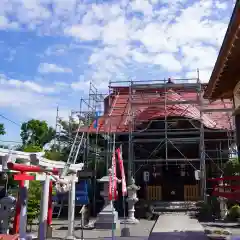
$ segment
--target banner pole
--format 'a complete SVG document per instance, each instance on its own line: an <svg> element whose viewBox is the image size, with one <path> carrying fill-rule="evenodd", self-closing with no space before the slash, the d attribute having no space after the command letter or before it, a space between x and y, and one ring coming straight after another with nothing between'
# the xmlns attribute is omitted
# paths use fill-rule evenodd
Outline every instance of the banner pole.
<svg viewBox="0 0 240 240"><path fill-rule="evenodd" d="M126 213L125 198L125 192L124 194L122 190L122 199L123 203L121 204L123 204L124 218L124 228L126 228ZM122 143L120 146L120 151L122 157ZM124 169L124 163L122 164L123 166ZM123 156L122 158L122 163L123 161Z"/></svg>
<svg viewBox="0 0 240 240"><path fill-rule="evenodd" d="M113 147L112 162L112 199L111 201L112 213L114 217L114 209L113 200L115 196L114 190L115 192L114 186L115 176L116 178L114 171L115 173L115 168L116 167L113 165L117 163L115 162L114 164L115 153L115 133L113 136ZM114 220L112 223L112 240L114 240L115 236L114 235Z"/></svg>

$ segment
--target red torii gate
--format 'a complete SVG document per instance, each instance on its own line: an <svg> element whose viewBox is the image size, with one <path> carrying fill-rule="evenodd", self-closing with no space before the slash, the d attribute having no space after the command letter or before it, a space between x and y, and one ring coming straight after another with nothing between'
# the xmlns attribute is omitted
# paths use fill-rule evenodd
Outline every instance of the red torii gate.
<svg viewBox="0 0 240 240"><path fill-rule="evenodd" d="M226 177L222 177L216 178L208 179L208 181L215 182L217 182L213 187L212 195L214 196L228 198L226 199L240 200L240 186L235 186L231 184L227 183L224 182L227 181L240 181L240 176L224 176ZM223 184L218 184L221 182Z"/></svg>
<svg viewBox="0 0 240 240"><path fill-rule="evenodd" d="M46 173L48 172L56 175L60 172L59 171L58 169L54 168L51 170L45 169L39 166L31 166L15 163L9 162L7 163L8 169L19 172L19 173L15 174L14 176L14 180L19 181L19 191L18 198L16 206L16 211L14 220L13 229L14 233L18 233L20 228L20 224L24 225L26 224L24 219L21 219L21 210L23 210L23 208L26 208L25 201L27 201L27 197L25 185L25 181L27 180L32 181L30 180L35 180L35 176L33 176L26 173ZM50 181L49 188L48 210L47 220L47 224L49 227L52 223L52 181Z"/></svg>

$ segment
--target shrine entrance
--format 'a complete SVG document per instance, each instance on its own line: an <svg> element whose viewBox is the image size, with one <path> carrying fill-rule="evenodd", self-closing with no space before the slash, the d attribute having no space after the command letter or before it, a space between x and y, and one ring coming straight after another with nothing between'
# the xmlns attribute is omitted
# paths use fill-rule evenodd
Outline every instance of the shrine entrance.
<svg viewBox="0 0 240 240"><path fill-rule="evenodd" d="M194 169L192 165L181 162L182 163L176 164L164 164L158 165L150 164L142 166L135 176L136 182L141 188L138 192L138 198L150 201L164 201L168 202L173 201L194 201L198 200L199 196L199 183L195 180Z"/></svg>
<svg viewBox="0 0 240 240"><path fill-rule="evenodd" d="M162 176L164 185L163 183L162 186L162 200L165 201L184 201L184 177L181 173L181 170L180 165L165 165L164 167L163 165Z"/></svg>

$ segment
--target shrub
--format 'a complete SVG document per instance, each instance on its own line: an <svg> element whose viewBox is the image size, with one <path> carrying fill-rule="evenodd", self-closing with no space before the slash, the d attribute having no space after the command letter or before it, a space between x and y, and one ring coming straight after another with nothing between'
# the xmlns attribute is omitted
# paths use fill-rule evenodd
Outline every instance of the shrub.
<svg viewBox="0 0 240 240"><path fill-rule="evenodd" d="M232 206L229 211L229 216L230 220L238 220L236 219L240 217L240 206L236 204L237 205Z"/></svg>
<svg viewBox="0 0 240 240"><path fill-rule="evenodd" d="M40 181L30 181L28 193L28 197L27 214L27 219L28 223L30 226L30 231L33 224L34 220L36 220L38 218L40 211L40 203L41 199L42 185Z"/></svg>
<svg viewBox="0 0 240 240"><path fill-rule="evenodd" d="M211 204L202 202L198 202L196 205L196 206L198 209L198 218L203 219L201 220L205 219L209 219L212 218L213 213Z"/></svg>

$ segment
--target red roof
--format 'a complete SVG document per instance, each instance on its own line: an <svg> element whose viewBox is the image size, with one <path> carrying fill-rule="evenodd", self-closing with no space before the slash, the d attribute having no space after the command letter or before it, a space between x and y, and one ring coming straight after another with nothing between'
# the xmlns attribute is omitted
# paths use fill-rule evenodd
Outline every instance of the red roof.
<svg viewBox="0 0 240 240"><path fill-rule="evenodd" d="M130 113L134 113L135 119L135 125L145 121L167 117L183 117L200 120L200 107L197 103L198 99L198 94L192 90L185 90L181 92L176 92L171 89L168 90L166 108L165 107L165 89L138 90L130 96L128 93L128 87L124 87L125 90L120 90L119 94L111 95L112 103L104 115L97 120L97 129L94 122L90 127L82 127L79 131L84 132L88 131L92 133L96 132L105 133L111 132L112 133L128 132L131 118ZM211 112L209 113L202 113L203 124L208 128L213 129L225 129L232 130L232 121L231 112ZM204 108L212 109L227 108L232 108L232 103L229 99L220 100L210 103L209 100L204 99ZM190 101L197 101L194 103L190 103ZM130 103L130 97L132 103ZM174 103L178 101L179 103Z"/></svg>

